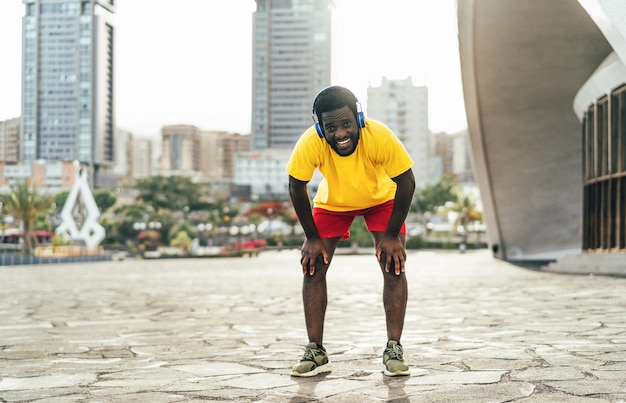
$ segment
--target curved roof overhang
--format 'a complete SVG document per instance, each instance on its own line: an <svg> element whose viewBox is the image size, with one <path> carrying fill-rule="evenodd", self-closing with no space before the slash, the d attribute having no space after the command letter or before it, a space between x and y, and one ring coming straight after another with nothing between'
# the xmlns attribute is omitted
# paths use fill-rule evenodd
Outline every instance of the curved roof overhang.
<svg viewBox="0 0 626 403"><path fill-rule="evenodd" d="M574 98L582 86L602 62L613 50L587 12L578 2L570 0L458 0L459 40L463 86L474 165L484 207L490 240L496 256L510 261L543 260L557 259L566 254L580 252L582 233L582 153L580 123L573 109Z"/></svg>

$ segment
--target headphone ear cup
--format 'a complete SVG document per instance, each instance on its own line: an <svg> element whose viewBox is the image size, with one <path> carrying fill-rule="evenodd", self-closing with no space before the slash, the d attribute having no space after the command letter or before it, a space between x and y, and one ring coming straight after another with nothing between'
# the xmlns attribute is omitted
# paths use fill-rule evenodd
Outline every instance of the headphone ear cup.
<svg viewBox="0 0 626 403"><path fill-rule="evenodd" d="M321 125L317 122L315 122L315 128L317 133L320 138L324 138L324 134Z"/></svg>
<svg viewBox="0 0 626 403"><path fill-rule="evenodd" d="M357 115L357 123L359 128L363 128L366 126L365 121L365 117L363 112L358 112Z"/></svg>

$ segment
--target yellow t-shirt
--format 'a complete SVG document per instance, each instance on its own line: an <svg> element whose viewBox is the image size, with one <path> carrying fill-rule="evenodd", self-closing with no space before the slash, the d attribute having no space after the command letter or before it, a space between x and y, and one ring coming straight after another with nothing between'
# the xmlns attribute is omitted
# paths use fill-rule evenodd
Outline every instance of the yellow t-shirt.
<svg viewBox="0 0 626 403"><path fill-rule="evenodd" d="M340 156L330 146L325 139L319 138L313 126L304 132L295 146L286 168L287 174L301 181L310 181L316 168L324 177L313 200L314 206L333 211L348 211L369 208L394 199L397 185L390 179L407 171L414 163L402 143L387 126L380 122L367 118L365 127L361 129L361 135L355 152L348 156Z"/></svg>

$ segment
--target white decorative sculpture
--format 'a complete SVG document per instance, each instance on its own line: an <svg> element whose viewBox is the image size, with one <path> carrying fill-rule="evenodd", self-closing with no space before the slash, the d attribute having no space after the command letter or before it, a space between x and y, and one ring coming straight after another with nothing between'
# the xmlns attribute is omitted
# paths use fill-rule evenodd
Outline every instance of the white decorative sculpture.
<svg viewBox="0 0 626 403"><path fill-rule="evenodd" d="M62 224L56 229L56 233L62 235L67 233L74 243L84 243L85 246L92 247L99 245L105 237L105 229L97 221L100 215L98 208L88 183L86 170L81 170L80 174L77 173L76 181L68 196L61 213ZM74 213L81 218L86 211L84 222L77 223Z"/></svg>

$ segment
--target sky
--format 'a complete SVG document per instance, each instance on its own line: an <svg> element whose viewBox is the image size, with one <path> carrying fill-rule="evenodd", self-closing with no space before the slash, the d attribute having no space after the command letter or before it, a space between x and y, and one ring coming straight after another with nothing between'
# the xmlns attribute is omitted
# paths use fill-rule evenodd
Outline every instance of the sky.
<svg viewBox="0 0 626 403"><path fill-rule="evenodd" d="M250 133L252 58L252 16L256 6L254 0L117 0L116 5L116 112L117 126L139 137L160 138L161 126L173 124L192 124L203 130L225 131L246 134ZM415 85L429 87L429 126L432 132L446 131L450 133L465 129L467 125L462 94L457 35L456 0L334 0L332 43L331 84L345 86L354 92L367 114L367 87L380 85L382 78L403 79L410 77ZM0 121L20 116L21 46L21 19L25 10L21 0L0 0Z"/></svg>

